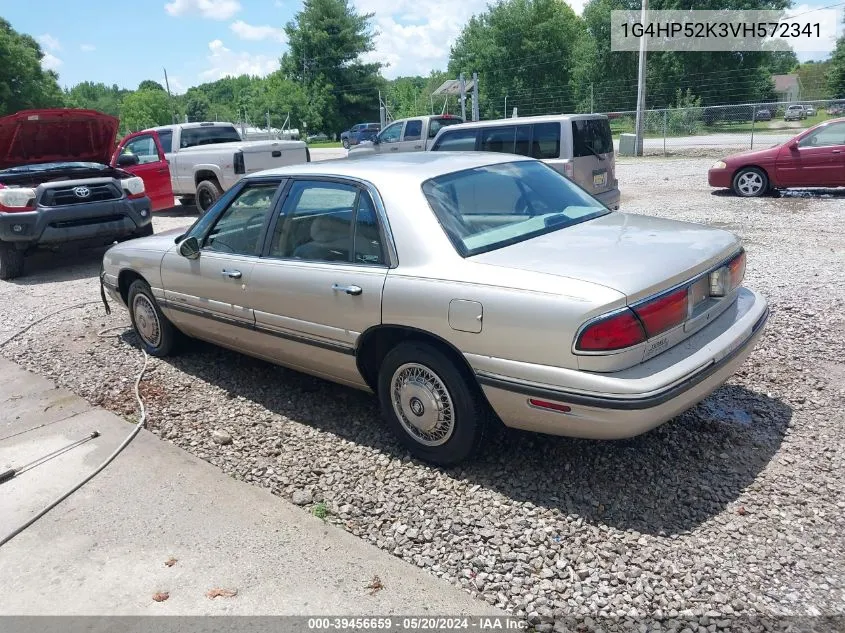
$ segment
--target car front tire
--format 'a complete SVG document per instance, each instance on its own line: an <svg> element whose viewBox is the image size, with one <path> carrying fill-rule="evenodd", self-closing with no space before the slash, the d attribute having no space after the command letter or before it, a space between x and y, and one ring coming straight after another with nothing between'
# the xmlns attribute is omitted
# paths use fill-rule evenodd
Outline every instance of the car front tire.
<svg viewBox="0 0 845 633"><path fill-rule="evenodd" d="M178 331L161 311L148 283L140 279L132 283L129 289L127 299L131 321L134 329L139 338L144 349L151 356L162 357L170 355L174 351L177 341Z"/></svg>
<svg viewBox="0 0 845 633"><path fill-rule="evenodd" d="M343 139L342 144L344 148L348 150L350 146L349 143L348 139Z"/></svg>
<svg viewBox="0 0 845 633"><path fill-rule="evenodd" d="M471 457L483 443L489 424L489 407L480 390L472 378L436 347L423 342L406 342L398 345L385 356L380 368L378 380L378 392L382 413L392 430L413 455L425 461L442 466L454 465Z"/></svg>
<svg viewBox="0 0 845 633"><path fill-rule="evenodd" d="M746 167L738 171L733 178L732 187L733 191L738 195L742 197L758 197L764 195L769 189L769 179L764 171L755 167Z"/></svg>
<svg viewBox="0 0 845 633"><path fill-rule="evenodd" d="M5 280L16 278L22 275L24 266L25 255L23 251L16 248L14 244L4 243L0 243L0 279Z"/></svg>

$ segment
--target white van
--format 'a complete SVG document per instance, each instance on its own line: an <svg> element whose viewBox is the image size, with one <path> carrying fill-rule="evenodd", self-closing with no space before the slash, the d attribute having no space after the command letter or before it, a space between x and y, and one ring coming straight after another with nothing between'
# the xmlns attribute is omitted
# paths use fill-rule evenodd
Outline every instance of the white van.
<svg viewBox="0 0 845 633"><path fill-rule="evenodd" d="M526 117L469 122L441 128L428 151L487 151L509 153L533 157L542 160L585 190L611 209L619 210L620 194L615 173L615 154L608 116L596 114L570 114Z"/></svg>

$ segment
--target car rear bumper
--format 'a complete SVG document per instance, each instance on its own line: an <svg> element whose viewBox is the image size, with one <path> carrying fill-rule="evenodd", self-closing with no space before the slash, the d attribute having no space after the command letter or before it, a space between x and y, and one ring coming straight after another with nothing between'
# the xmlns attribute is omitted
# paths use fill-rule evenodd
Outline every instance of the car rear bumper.
<svg viewBox="0 0 845 633"><path fill-rule="evenodd" d="M618 210L619 208L621 197L621 193L618 187L610 190L593 195L604 204L604 205L613 210Z"/></svg>
<svg viewBox="0 0 845 633"><path fill-rule="evenodd" d="M708 183L711 187L726 188L731 188L732 184L732 171L728 169L711 169L708 170Z"/></svg>
<svg viewBox="0 0 845 633"><path fill-rule="evenodd" d="M14 213L0 213L0 240L22 244L38 244L51 245L72 242L101 242L105 244L111 239L117 239L134 233L152 223L151 203L149 197L96 202L58 207L38 207L37 211Z"/></svg>
<svg viewBox="0 0 845 633"><path fill-rule="evenodd" d="M506 426L555 435L599 439L619 439L639 435L658 426L697 404L730 378L750 354L762 333L769 314L767 301L757 293L743 288L735 303L709 325L685 341L646 362L624 371L605 374L539 366L511 361L498 361L500 372L491 371L496 359L468 356L488 401ZM567 406L568 412L537 407L536 400ZM535 380L540 374L548 377L542 383ZM522 372L517 372L519 364L524 366Z"/></svg>

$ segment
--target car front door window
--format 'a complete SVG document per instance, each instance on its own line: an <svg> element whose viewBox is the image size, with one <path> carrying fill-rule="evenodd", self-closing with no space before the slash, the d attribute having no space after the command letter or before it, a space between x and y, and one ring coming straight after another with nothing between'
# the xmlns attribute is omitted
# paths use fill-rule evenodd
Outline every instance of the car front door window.
<svg viewBox="0 0 845 633"><path fill-rule="evenodd" d="M237 196L214 224L203 241L203 249L230 254L245 255L257 255L259 251L259 240L266 220L272 208L275 195L278 188L278 183L247 185Z"/></svg>
<svg viewBox="0 0 845 633"><path fill-rule="evenodd" d="M124 154L133 155L138 157L138 164L143 164L161 161L159 154L158 148L152 135L145 135L134 138L125 144L122 153Z"/></svg>
<svg viewBox="0 0 845 633"><path fill-rule="evenodd" d="M799 147L804 148L827 147L845 145L845 122L841 123L835 123L829 124L804 137L799 143Z"/></svg>

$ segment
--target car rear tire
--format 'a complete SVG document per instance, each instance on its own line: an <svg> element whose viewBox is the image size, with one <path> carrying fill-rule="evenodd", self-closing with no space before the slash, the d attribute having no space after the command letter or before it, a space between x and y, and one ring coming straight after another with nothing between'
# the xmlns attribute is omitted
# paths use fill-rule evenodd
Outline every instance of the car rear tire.
<svg viewBox="0 0 845 633"><path fill-rule="evenodd" d="M765 172L759 168L753 167L747 167L738 171L733 178L732 187L735 193L742 197L758 197L764 195L769 189L769 181Z"/></svg>
<svg viewBox="0 0 845 633"><path fill-rule="evenodd" d="M200 215L204 215L223 193L219 185L216 181L208 180L202 180L197 186L195 201L196 201L196 207Z"/></svg>
<svg viewBox="0 0 845 633"><path fill-rule="evenodd" d="M464 461L475 453L482 444L487 432L490 417L489 406L471 376L437 348L422 342L406 342L398 345L388 352L381 365L378 378L378 392L382 413L391 429L414 456L440 466L449 466Z"/></svg>
<svg viewBox="0 0 845 633"><path fill-rule="evenodd" d="M343 139L342 144L344 148L348 150L350 146L348 139Z"/></svg>
<svg viewBox="0 0 845 633"><path fill-rule="evenodd" d="M16 278L22 275L24 266L24 262L25 256L24 251L17 249L14 244L4 243L0 243L0 279L5 280Z"/></svg>
<svg viewBox="0 0 845 633"><path fill-rule="evenodd" d="M131 284L127 297L127 303L133 327L141 342L142 346L149 355L159 357L169 356L175 349L179 332L161 311L148 283L139 279Z"/></svg>

